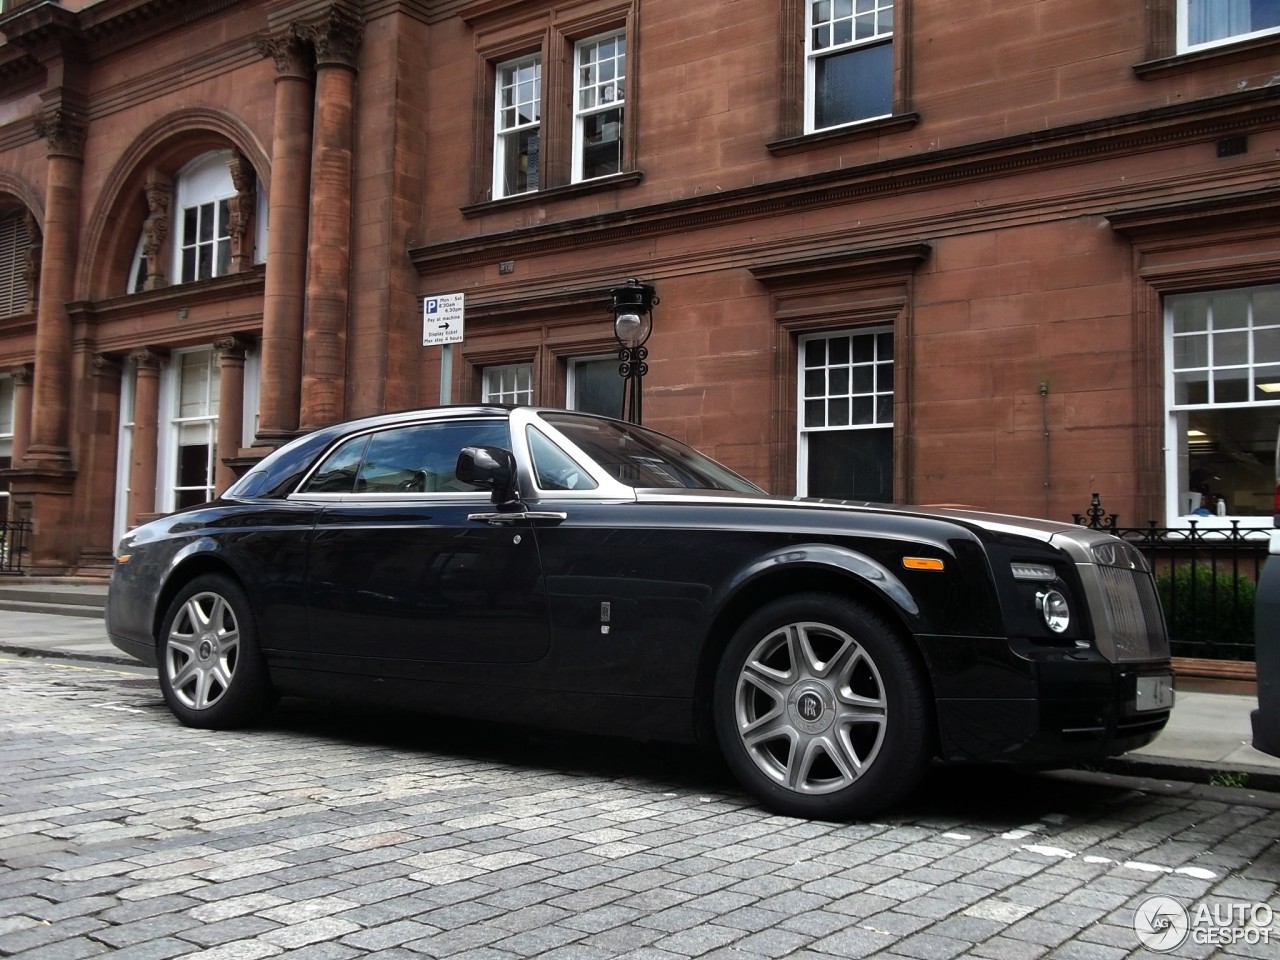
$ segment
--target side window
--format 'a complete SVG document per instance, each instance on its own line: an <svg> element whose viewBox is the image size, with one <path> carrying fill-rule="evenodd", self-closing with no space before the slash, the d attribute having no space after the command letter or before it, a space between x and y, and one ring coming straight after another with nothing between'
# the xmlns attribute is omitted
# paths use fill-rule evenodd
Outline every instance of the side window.
<svg viewBox="0 0 1280 960"><path fill-rule="evenodd" d="M464 446L483 445L510 447L508 429L504 421L488 420L422 424L385 430L349 440L335 450L307 484L303 492L312 493L322 492L368 494L404 493L417 494L472 492L481 489L457 479L455 472L458 453Z"/></svg>
<svg viewBox="0 0 1280 960"><path fill-rule="evenodd" d="M537 485L544 490L593 490L598 486L581 466L537 429L529 426L527 434Z"/></svg>
<svg viewBox="0 0 1280 960"><path fill-rule="evenodd" d="M1280 0L1178 0L1178 52L1187 52L1252 38L1280 31Z"/></svg>
<svg viewBox="0 0 1280 960"><path fill-rule="evenodd" d="M892 115L894 100L894 0L806 0L806 133Z"/></svg>
<svg viewBox="0 0 1280 960"><path fill-rule="evenodd" d="M355 487L355 478L369 441L367 435L350 439L338 447L304 486L303 493L352 493Z"/></svg>

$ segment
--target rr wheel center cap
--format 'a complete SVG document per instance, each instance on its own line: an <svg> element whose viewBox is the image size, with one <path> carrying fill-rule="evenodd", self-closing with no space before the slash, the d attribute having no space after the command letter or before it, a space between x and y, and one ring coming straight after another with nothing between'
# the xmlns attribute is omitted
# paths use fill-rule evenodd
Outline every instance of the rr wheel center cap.
<svg viewBox="0 0 1280 960"><path fill-rule="evenodd" d="M210 659L214 651L214 643L208 639L202 639L198 648L198 655L201 660L206 660Z"/></svg>
<svg viewBox="0 0 1280 960"><path fill-rule="evenodd" d="M794 688L788 698L788 712L794 727L808 734L820 734L831 726L835 716L835 697L826 686L816 683L804 683Z"/></svg>

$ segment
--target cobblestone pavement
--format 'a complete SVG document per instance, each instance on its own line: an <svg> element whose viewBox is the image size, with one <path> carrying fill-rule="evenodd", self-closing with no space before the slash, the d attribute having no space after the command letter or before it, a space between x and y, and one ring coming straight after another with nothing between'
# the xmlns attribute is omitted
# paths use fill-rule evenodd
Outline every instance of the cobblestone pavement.
<svg viewBox="0 0 1280 960"><path fill-rule="evenodd" d="M1154 894L1232 914L1221 927L1238 940L1226 947L1197 941L1198 928L1166 956L1280 957L1280 918L1265 927L1265 903L1280 913L1280 795L1082 774L1018 774L978 770L938 771L911 804L873 823L831 824L773 816L750 803L707 755L663 746L526 734L512 729L288 702L265 729L222 734L182 728L168 716L151 676L111 665L0 658L0 956L68 960L111 953L117 960L400 957L513 958L859 957L1112 958L1144 954L1134 928L1135 909Z"/></svg>

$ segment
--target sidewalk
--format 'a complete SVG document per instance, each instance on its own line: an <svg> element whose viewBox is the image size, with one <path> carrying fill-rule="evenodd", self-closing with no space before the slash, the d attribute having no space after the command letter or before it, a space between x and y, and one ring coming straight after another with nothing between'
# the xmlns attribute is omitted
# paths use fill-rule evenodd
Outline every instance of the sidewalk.
<svg viewBox="0 0 1280 960"><path fill-rule="evenodd" d="M1216 775L1230 780L1243 773L1250 789L1280 792L1280 760L1252 749L1250 712L1256 705L1255 697L1236 694L1179 691L1169 725L1151 745L1105 762L1103 767L1107 772L1160 779L1210 782ZM0 610L0 655L41 656L138 665L108 642L102 619Z"/></svg>

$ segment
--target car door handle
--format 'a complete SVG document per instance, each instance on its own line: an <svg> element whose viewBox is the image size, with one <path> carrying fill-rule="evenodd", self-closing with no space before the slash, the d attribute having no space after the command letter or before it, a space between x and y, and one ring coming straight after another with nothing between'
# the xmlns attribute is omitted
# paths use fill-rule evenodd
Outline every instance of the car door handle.
<svg viewBox="0 0 1280 960"><path fill-rule="evenodd" d="M547 511L522 511L520 512L485 513L474 513L468 515L468 520L487 523L491 525L505 525L521 521L526 521L536 524L557 524L567 519L567 513Z"/></svg>

